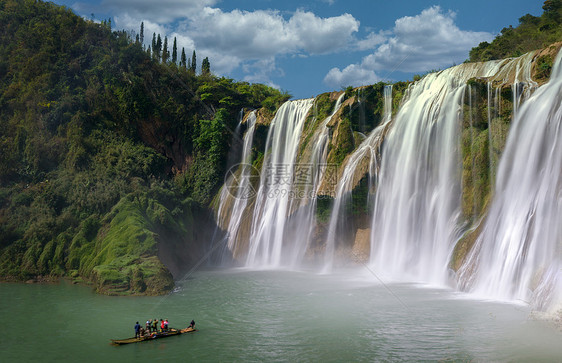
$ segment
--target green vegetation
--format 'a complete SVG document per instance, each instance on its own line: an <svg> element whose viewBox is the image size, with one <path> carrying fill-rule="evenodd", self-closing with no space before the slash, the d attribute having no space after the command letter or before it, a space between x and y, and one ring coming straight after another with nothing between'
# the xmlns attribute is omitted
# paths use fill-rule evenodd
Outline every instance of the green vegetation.
<svg viewBox="0 0 562 363"><path fill-rule="evenodd" d="M502 29L500 34L491 43L485 42L481 43L470 51L470 61L485 61L510 57L516 57L533 50L539 49L547 46L562 39L562 0L548 0L544 2L543 8L544 12L541 16L537 17L527 14L519 19L519 25L515 28L511 26Z"/></svg>
<svg viewBox="0 0 562 363"><path fill-rule="evenodd" d="M332 113L336 100L331 97L332 93L324 93L317 96L311 109L307 116L303 126L303 130L299 147L301 158L303 153L307 148L308 144L318 129L318 126Z"/></svg>
<svg viewBox="0 0 562 363"><path fill-rule="evenodd" d="M152 46L143 50L144 24L135 40L124 31L112 31L110 20L99 24L80 18L64 7L33 0L0 0L0 214L0 276L4 278L27 279L37 276L65 276L94 283L99 292L113 294L134 293L159 294L171 288L171 276L158 257L164 238L179 249L187 248L194 238L194 225L206 214L200 212L208 205L221 184L228 152L241 108L264 108L272 110L289 98L287 94L263 85L246 83L212 75L208 58L204 58L202 75L195 74L196 52L188 62L183 49L179 61L176 39L170 52L167 38L154 34ZM199 258L194 251L192 260Z"/></svg>
<svg viewBox="0 0 562 363"><path fill-rule="evenodd" d="M320 224L325 224L329 223L333 206L334 197L323 195L317 197L316 202L316 209L315 214L317 222L322 223Z"/></svg>

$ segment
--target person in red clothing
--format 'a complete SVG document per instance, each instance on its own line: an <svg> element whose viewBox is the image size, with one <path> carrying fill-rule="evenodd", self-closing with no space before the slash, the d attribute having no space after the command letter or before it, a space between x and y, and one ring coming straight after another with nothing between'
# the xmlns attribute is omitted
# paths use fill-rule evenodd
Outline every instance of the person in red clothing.
<svg viewBox="0 0 562 363"><path fill-rule="evenodd" d="M161 321L160 326L162 332L163 332L165 327L163 319L160 319L160 323Z"/></svg>
<svg viewBox="0 0 562 363"><path fill-rule="evenodd" d="M169 324L167 319L165 319L164 324L164 328L167 332L168 330L168 324Z"/></svg>

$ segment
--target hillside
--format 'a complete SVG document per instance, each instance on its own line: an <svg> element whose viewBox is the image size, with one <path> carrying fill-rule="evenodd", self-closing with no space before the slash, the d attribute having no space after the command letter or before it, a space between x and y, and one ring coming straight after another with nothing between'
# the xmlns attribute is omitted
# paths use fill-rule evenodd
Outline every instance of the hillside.
<svg viewBox="0 0 562 363"><path fill-rule="evenodd" d="M538 17L528 14L521 17L517 27L510 26L502 29L500 34L490 43L486 42L481 43L470 51L470 56L469 61L473 62L478 61L486 61L519 56L530 51L543 48L562 39L562 0L546 0L543 6L544 13Z"/></svg>
<svg viewBox="0 0 562 363"><path fill-rule="evenodd" d="M192 70L172 62L154 59L127 32L111 31L109 22L95 23L77 16L65 7L33 0L0 0L0 166L0 275L3 279L16 280L70 276L76 281L94 282L98 291L113 294L129 293L160 294L173 287L171 271L177 274L197 261L213 228L207 206L221 183L241 109L263 107L273 110L290 96L271 88L216 77L209 73L198 75Z"/></svg>

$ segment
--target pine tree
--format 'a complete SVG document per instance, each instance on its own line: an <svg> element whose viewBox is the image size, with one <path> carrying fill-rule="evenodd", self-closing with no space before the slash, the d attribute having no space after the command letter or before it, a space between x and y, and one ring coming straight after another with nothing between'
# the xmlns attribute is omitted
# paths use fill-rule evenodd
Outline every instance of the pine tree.
<svg viewBox="0 0 562 363"><path fill-rule="evenodd" d="M187 59L187 70L190 70L191 72L191 58Z"/></svg>
<svg viewBox="0 0 562 363"><path fill-rule="evenodd" d="M175 64L177 64L177 41L175 36L174 39L172 54L172 62Z"/></svg>
<svg viewBox="0 0 562 363"><path fill-rule="evenodd" d="M156 53L156 58L159 62L161 60L162 42L162 40L160 34L158 34L156 43L156 47L152 51Z"/></svg>
<svg viewBox="0 0 562 363"><path fill-rule="evenodd" d="M152 46L152 57L155 61L156 59L156 49L157 48L156 41L156 35L157 34L153 33Z"/></svg>
<svg viewBox="0 0 562 363"><path fill-rule="evenodd" d="M140 39L138 34L136 34L135 44L136 42L136 44L140 44Z"/></svg>
<svg viewBox="0 0 562 363"><path fill-rule="evenodd" d="M182 49L180 65L183 69L187 69L187 60L185 50L182 46Z"/></svg>
<svg viewBox="0 0 562 363"><path fill-rule="evenodd" d="M152 56L151 52L152 54L151 50L151 46L149 45L147 49L147 53L150 58Z"/></svg>
<svg viewBox="0 0 562 363"><path fill-rule="evenodd" d="M191 62L191 66L190 68L195 74L196 72L196 64L197 66L196 59L196 52L194 49L192 56Z"/></svg>
<svg viewBox="0 0 562 363"><path fill-rule="evenodd" d="M144 47L144 22L141 22L140 33L140 42Z"/></svg>
<svg viewBox="0 0 562 363"><path fill-rule="evenodd" d="M167 36L165 36L163 45L162 56L162 61L163 63L167 63L169 57L168 46Z"/></svg>
<svg viewBox="0 0 562 363"><path fill-rule="evenodd" d="M205 57L202 62L202 66L201 64L202 70L202 74L210 74L210 62L208 58L209 57Z"/></svg>

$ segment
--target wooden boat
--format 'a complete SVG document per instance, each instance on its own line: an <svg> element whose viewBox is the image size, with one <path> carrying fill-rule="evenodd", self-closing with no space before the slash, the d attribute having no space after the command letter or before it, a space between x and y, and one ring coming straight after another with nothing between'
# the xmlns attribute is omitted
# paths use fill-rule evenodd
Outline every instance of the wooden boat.
<svg viewBox="0 0 562 363"><path fill-rule="evenodd" d="M165 332L159 332L137 338L136 337L118 340L111 339L113 345L120 345L154 340L182 334L187 333L195 332L196 329L190 327L182 329L176 329L172 328Z"/></svg>

